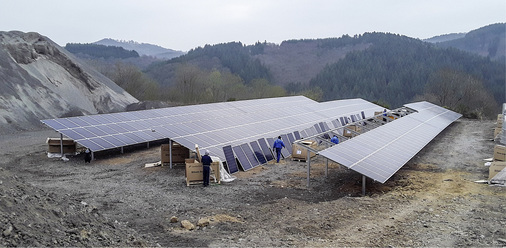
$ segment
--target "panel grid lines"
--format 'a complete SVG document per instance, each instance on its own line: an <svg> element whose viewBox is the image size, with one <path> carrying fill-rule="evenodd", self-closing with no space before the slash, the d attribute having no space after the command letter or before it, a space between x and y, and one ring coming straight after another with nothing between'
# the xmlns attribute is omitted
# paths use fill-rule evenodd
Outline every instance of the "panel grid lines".
<svg viewBox="0 0 506 248"><path fill-rule="evenodd" d="M360 111L373 112L383 108L361 99L350 99L319 103L302 96L287 97L240 101L176 107L139 111L42 120L48 126L94 151L99 151L132 144L131 140L138 143L164 139L171 139L193 150L196 141L200 148L218 151L216 156L225 159L222 147L227 145L236 146L267 137L276 137L282 134L291 134L295 131L300 131L312 126L316 123L333 121L340 116L359 113ZM283 123L282 127L276 123Z"/></svg>
<svg viewBox="0 0 506 248"><path fill-rule="evenodd" d="M334 146L319 152L319 154L371 178L382 183L386 181L445 128L462 115L427 102L424 102L415 104L405 105L418 111L388 123Z"/></svg>

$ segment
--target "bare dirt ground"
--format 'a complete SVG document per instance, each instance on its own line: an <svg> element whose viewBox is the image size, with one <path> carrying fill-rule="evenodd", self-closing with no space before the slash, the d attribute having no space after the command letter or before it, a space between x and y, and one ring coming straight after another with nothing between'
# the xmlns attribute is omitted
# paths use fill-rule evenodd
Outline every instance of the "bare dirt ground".
<svg viewBox="0 0 506 248"><path fill-rule="evenodd" d="M144 168L144 164L159 161L159 145L124 153L98 154L92 164L84 164L82 155L71 157L69 161L47 158L45 138L58 136L54 131L44 130L1 135L0 146L0 246L184 246L239 247L294 246L298 247L361 246L504 246L506 237L506 188L479 184L473 181L488 178L488 168L484 166L483 159L492 157L494 143L491 139L493 122L461 119L452 124L384 184L367 180L367 196L361 196L361 175L337 164L329 163L329 176L325 178L325 160L321 156L312 160L310 187L306 185L307 168L304 162L286 160L278 164L270 163L246 172L239 172L235 181L205 188L198 186L185 186L184 166ZM181 221L187 220L196 225L200 219L209 219L209 225L187 230L181 227ZM171 216L176 216L179 222L171 223Z"/></svg>

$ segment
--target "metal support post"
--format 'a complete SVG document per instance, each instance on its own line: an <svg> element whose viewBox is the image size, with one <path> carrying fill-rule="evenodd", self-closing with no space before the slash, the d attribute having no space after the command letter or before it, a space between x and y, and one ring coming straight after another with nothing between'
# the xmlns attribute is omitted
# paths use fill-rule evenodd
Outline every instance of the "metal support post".
<svg viewBox="0 0 506 248"><path fill-rule="evenodd" d="M326 166L325 177L328 177L328 166L329 160L327 157L326 162Z"/></svg>
<svg viewBox="0 0 506 248"><path fill-rule="evenodd" d="M124 147L121 147L121 154L125 153L124 152Z"/></svg>
<svg viewBox="0 0 506 248"><path fill-rule="evenodd" d="M63 159L64 154L63 149L63 134L60 134L60 144L61 156Z"/></svg>
<svg viewBox="0 0 506 248"><path fill-rule="evenodd" d="M170 169L172 169L172 141L173 140L169 139L169 161Z"/></svg>
<svg viewBox="0 0 506 248"><path fill-rule="evenodd" d="M307 153L307 168L308 166L307 175L307 186L309 189L310 185L310 154L311 156L310 151L308 148Z"/></svg>
<svg viewBox="0 0 506 248"><path fill-rule="evenodd" d="M149 140L147 143L147 148L149 148L150 147Z"/></svg>
<svg viewBox="0 0 506 248"><path fill-rule="evenodd" d="M362 196L365 196L366 184L366 179L365 175L362 175Z"/></svg>
<svg viewBox="0 0 506 248"><path fill-rule="evenodd" d="M91 151L91 159L93 162L94 158L94 153L95 152Z"/></svg>

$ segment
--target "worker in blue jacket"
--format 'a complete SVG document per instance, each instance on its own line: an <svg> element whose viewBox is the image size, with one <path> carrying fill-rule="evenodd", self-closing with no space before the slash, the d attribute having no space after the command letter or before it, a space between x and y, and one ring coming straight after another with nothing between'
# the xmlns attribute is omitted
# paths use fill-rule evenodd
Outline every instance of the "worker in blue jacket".
<svg viewBox="0 0 506 248"><path fill-rule="evenodd" d="M278 139L274 141L273 147L276 151L277 155L277 162L278 164L281 156L281 149L285 147L285 146L282 140L281 141L281 136L278 136Z"/></svg>
<svg viewBox="0 0 506 248"><path fill-rule="evenodd" d="M209 151L207 149L204 156L202 156L201 161L203 165L203 186L206 187L209 185L210 173L210 166L213 161L209 155Z"/></svg>
<svg viewBox="0 0 506 248"><path fill-rule="evenodd" d="M331 142L335 143L333 144L338 144L339 142L339 140L337 136L335 135L331 138Z"/></svg>

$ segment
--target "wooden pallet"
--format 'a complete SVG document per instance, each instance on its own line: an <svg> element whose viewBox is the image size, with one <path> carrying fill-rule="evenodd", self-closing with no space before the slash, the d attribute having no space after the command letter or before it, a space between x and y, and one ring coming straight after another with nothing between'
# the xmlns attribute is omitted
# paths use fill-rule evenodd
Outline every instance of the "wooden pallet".
<svg viewBox="0 0 506 248"><path fill-rule="evenodd" d="M203 183L203 181L188 181L187 179L186 184L187 182L187 186L194 185L202 185Z"/></svg>
<svg viewBox="0 0 506 248"><path fill-rule="evenodd" d="M307 161L307 159L297 158L292 158L292 161L305 162Z"/></svg>

